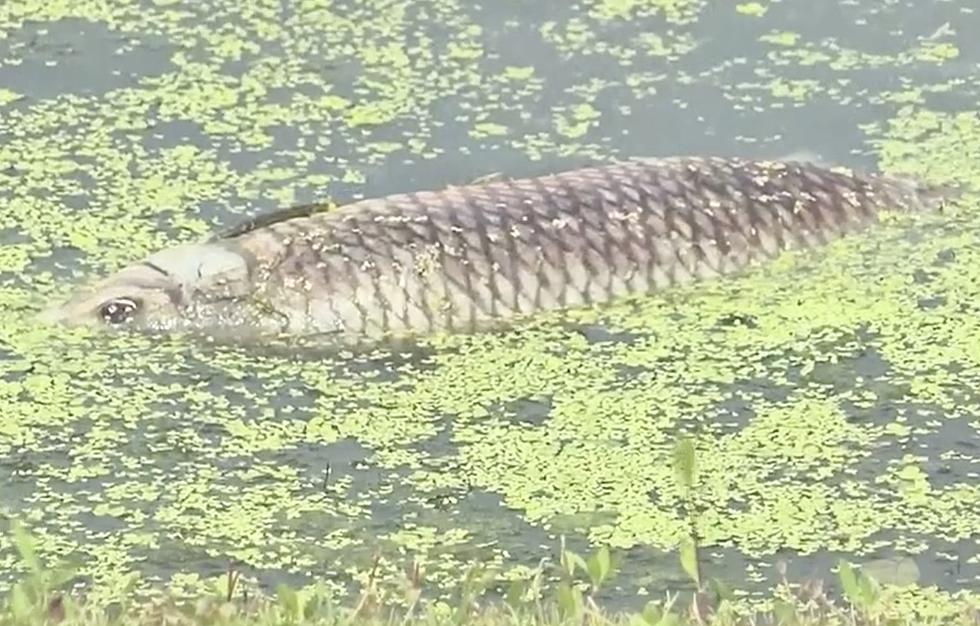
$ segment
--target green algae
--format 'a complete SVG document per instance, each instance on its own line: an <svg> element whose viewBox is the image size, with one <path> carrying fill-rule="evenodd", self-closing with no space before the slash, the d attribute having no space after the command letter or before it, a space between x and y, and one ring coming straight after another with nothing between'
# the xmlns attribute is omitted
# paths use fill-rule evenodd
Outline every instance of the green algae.
<svg viewBox="0 0 980 626"><path fill-rule="evenodd" d="M940 216L910 218L813 254L791 255L753 274L568 316L547 316L509 332L431 339L421 352L383 369L369 356L297 354L38 328L30 320L34 307L79 280L174 242L193 239L262 206L369 191L389 166L398 189L416 187L412 166L448 163L469 152L483 170L483 155L510 150L529 160L615 157L619 125L651 140L632 119L659 95L712 86L750 111L818 102L879 107L881 121L859 126L887 170L976 184L980 136L971 88L947 80L868 95L841 78L852 72L909 70L956 61L960 46L932 41L897 46L895 54L860 49L861 43L813 38L773 20L782 2L735 19L767 25L748 80L726 81L729 59L704 72L669 69L703 47L699 2L595 1L532 25L543 61L501 46L465 2L337 4L305 0L288 16L271 4L101 3L6 2L0 6L0 33L14 32L25 21L89 20L135 40L161 36L165 72L122 80L104 92L30 101L0 91L0 232L17 234L0 249L0 387L3 470L0 511L30 519L46 554L82 554L99 589L118 590L133 571L168 580L190 593L230 559L267 576L337 574L331 585L363 578L377 543L386 546L385 573L398 569L389 555L409 552L429 559L435 580L448 581L474 554L520 573L540 557L533 550L562 532L654 554L674 547L687 530L669 460L678 433L694 435L699 455L698 502L704 543L754 558L754 580L778 551L873 553L889 546L928 555L935 540L975 548L980 506L975 449L941 435L953 423L976 438L980 376L975 202L964 202ZM949 113L933 99L947 92L963 94L966 110ZM629 341L598 341L582 329L596 322ZM548 55L572 59L580 74L569 78ZM330 570L342 554L358 564L341 572ZM499 31L508 37L522 25L506 21ZM956 468L948 477L934 471L941 462ZM480 504L490 495L504 506Z"/></svg>
<svg viewBox="0 0 980 626"><path fill-rule="evenodd" d="M22 95L8 89L0 89L0 106L4 106L21 98Z"/></svg>
<svg viewBox="0 0 980 626"><path fill-rule="evenodd" d="M591 0L588 12L589 16L600 21L619 20L648 17L654 15L661 15L669 22L685 23L694 20L704 3L699 0Z"/></svg>
<svg viewBox="0 0 980 626"><path fill-rule="evenodd" d="M751 16L758 17L764 16L768 8L764 5L756 2L750 2L748 3L743 3L736 5L735 9L738 13Z"/></svg>

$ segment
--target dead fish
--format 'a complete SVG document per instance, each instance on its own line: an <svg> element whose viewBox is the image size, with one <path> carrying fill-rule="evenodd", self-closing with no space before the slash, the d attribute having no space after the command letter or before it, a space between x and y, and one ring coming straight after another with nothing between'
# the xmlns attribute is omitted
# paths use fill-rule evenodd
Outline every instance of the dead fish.
<svg viewBox="0 0 980 626"><path fill-rule="evenodd" d="M47 310L43 319L55 323L153 331L199 331L233 337L337 335L368 339L442 332L465 332L545 311L604 304L629 295L648 294L670 286L731 274L792 249L811 248L875 224L882 210L913 212L938 209L955 190L890 176L831 169L809 161L777 161L714 157L670 157L636 159L524 179L499 177L436 191L403 193L358 201L330 210L314 204L265 214L200 242L165 249L124 268Z"/></svg>

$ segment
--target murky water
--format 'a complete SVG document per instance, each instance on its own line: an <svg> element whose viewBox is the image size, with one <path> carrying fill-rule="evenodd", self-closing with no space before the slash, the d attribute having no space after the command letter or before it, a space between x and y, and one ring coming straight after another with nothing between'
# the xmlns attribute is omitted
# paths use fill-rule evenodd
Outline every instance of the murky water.
<svg viewBox="0 0 980 626"><path fill-rule="evenodd" d="M669 459L679 433L697 436L700 473L698 499L708 572L756 593L774 583L777 559L789 561L789 577L825 576L838 558L915 557L924 584L951 592L980 588L978 450L980 224L970 203L949 214L889 225L816 254L798 255L749 275L577 315L575 322L550 317L511 330L353 356L291 346L234 348L184 340L95 336L39 328L30 318L40 304L79 281L160 246L189 239L258 211L329 197L339 200L463 182L491 172L533 174L630 155L714 154L776 157L805 151L833 164L906 170L937 179L980 180L977 15L967 0L938 3L827 2L705 3L696 1L470 2L427 0L266 2L246 10L238 3L126 2L54 7L27 0L0 4L0 512L30 521L47 556L74 556L106 590L130 572L190 589L233 564L264 584L326 581L347 586L379 550L391 575L411 556L427 560L430 581L446 584L475 559L517 574L553 553L562 534L577 550L607 542L622 554L624 570L607 596L615 604L633 605L639 592L688 588L673 549L687 528ZM3 536L0 563L12 563L12 548Z"/></svg>

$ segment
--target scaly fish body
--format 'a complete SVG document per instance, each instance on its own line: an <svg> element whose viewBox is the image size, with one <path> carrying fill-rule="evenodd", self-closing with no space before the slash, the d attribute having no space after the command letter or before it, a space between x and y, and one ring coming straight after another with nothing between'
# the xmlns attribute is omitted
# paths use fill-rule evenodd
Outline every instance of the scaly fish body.
<svg viewBox="0 0 980 626"><path fill-rule="evenodd" d="M935 208L944 198L938 190L887 176L844 173L808 163L682 157L634 160L534 178L502 180L358 201L328 212L297 208L262 218L205 242L168 249L123 270L53 311L48 317L70 324L87 323L153 329L192 329L238 333L337 334L368 338L439 331L465 331L542 311L606 303L630 294L646 294L668 286L730 274L789 250L816 246L873 224L882 210L917 211Z"/></svg>

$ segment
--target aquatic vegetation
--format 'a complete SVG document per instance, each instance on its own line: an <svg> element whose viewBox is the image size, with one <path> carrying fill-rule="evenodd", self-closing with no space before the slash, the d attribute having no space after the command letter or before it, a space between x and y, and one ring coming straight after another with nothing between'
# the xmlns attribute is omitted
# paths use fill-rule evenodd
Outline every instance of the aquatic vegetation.
<svg viewBox="0 0 980 626"><path fill-rule="evenodd" d="M610 611L601 607L603 594L620 573L621 558L603 545L586 559L561 544L554 563L545 559L527 576L501 580L493 569L473 563L457 581L451 599L435 600L426 596L426 569L417 561L410 561L399 576L398 587L383 587L376 578L379 562L376 558L359 594L339 597L318 582L299 589L280 584L272 595L255 587L234 568L212 579L201 596L191 599L175 598L160 588L150 597L137 602L128 597L111 606L99 606L63 589L75 574L70 567L46 568L37 557L33 539L20 524L12 525L12 536L21 560L29 570L0 605L0 623L101 624L105 623L256 624L274 623L417 624L533 624L538 626L573 623L643 626L720 625L772 623L816 626L826 624L975 624L980 618L980 602L976 598L933 595L929 606L906 604L914 581L881 583L875 576L870 563L857 567L841 559L837 569L838 593L829 593L822 580L813 579L801 584L790 583L784 571L772 597L751 607L718 578L702 576L696 540L688 541L678 554L694 588L649 601L637 612ZM691 440L679 440L673 450L677 484L690 492L696 483L696 458Z"/></svg>
<svg viewBox="0 0 980 626"><path fill-rule="evenodd" d="M579 553L590 543L628 554L609 596L660 594L686 575L673 554L690 529L670 462L677 434L690 434L698 455L699 544L720 576L763 598L778 581L772 563L789 553L798 572L835 563L841 552L856 560L912 555L935 588L914 589L901 602L942 607L949 590L975 587L980 571L977 541L980 289L975 197L933 217L896 219L874 233L810 254L791 255L751 275L529 324L505 333L437 338L418 346L351 355L274 345L236 349L200 342L45 330L32 322L38 308L94 274L283 204L442 186L495 171L528 174L625 155L721 152L773 157L805 147L838 162L973 184L980 182L976 68L970 32L954 19L969 2L941 2L929 24L903 4L840 2L832 25L813 12L824 3L591 2L518 13L453 0L341 2L302 0L290 12L266 3L0 1L0 318L0 513L29 522L40 557L76 556L96 604L125 597L131 576L141 590L166 583L177 596L198 595L232 563L259 581L300 585L315 575L336 594L365 579L378 543L382 576L395 577L404 554L419 558L433 587L450 590L468 561L479 560L514 578L533 569L562 533ZM0 534L3 589L19 580L14 546Z"/></svg>

